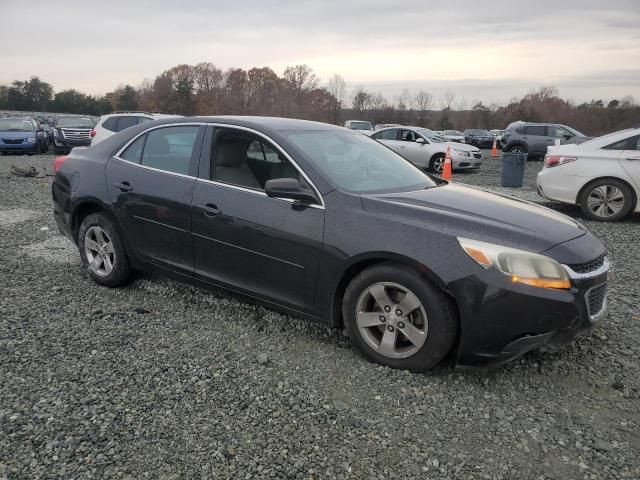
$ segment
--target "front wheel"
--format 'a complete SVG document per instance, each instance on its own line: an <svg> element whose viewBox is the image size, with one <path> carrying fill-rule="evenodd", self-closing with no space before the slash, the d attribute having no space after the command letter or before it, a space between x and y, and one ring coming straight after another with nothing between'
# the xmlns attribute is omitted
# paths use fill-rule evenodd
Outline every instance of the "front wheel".
<svg viewBox="0 0 640 480"><path fill-rule="evenodd" d="M434 155L430 161L429 168L433 171L440 174L443 170L445 161L445 155L441 154L436 154L438 155Z"/></svg>
<svg viewBox="0 0 640 480"><path fill-rule="evenodd" d="M425 371L438 364L451 349L457 334L457 322L446 296L415 270L395 263L383 263L367 269L354 278L346 289L343 301L343 315L346 331L355 347L370 361L394 368L407 369L413 371Z"/></svg>
<svg viewBox="0 0 640 480"><path fill-rule="evenodd" d="M586 217L599 221L617 221L622 219L630 212L633 207L633 193L627 184L615 179L603 179L594 182L586 187L582 192L580 196L580 204L582 211Z"/></svg>
<svg viewBox="0 0 640 480"><path fill-rule="evenodd" d="M123 284L129 280L132 272L125 248L114 223L108 216L97 212L86 217L81 224L78 234L78 245L83 265L92 279L97 283L104 286L115 287Z"/></svg>

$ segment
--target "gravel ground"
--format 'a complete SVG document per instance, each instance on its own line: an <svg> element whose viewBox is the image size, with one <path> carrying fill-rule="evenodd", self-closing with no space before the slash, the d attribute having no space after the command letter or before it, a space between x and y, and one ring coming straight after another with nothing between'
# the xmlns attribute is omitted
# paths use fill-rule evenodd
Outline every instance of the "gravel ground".
<svg viewBox="0 0 640 480"><path fill-rule="evenodd" d="M51 214L50 178L19 178L9 175L10 164L28 164L51 170L52 155L0 158L0 478L271 478L610 479L640 479L640 295L639 216L618 224L600 224L581 220L607 244L615 263L615 278L609 290L610 314L592 335L555 354L532 353L501 368L487 371L458 371L450 363L424 375L397 371L366 363L339 332L203 290L145 274L125 288L112 290L96 286L81 270L75 248L57 233ZM486 187L545 204L534 194L535 175L541 163L528 163L525 189L499 189L499 161L488 160L480 172L455 175L453 180ZM574 217L581 217L577 208L551 205Z"/></svg>

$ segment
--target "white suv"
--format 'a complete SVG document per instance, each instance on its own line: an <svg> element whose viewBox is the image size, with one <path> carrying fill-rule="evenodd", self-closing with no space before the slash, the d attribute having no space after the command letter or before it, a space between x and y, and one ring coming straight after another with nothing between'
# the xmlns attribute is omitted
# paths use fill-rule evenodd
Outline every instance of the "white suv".
<svg viewBox="0 0 640 480"><path fill-rule="evenodd" d="M178 117L174 115L157 114L142 112L115 112L111 114L101 116L98 122L91 133L91 144L92 146L113 135L127 128L138 124L169 117Z"/></svg>

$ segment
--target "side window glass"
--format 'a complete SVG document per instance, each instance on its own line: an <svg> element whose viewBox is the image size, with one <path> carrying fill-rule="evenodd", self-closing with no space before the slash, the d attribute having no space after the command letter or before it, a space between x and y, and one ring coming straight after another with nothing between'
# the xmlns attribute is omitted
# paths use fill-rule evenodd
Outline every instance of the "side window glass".
<svg viewBox="0 0 640 480"><path fill-rule="evenodd" d="M549 136L557 138L562 138L566 135L570 135L568 131L560 127L548 127L549 131Z"/></svg>
<svg viewBox="0 0 640 480"><path fill-rule="evenodd" d="M142 117L138 117L138 123L140 124L152 121L154 120L152 118Z"/></svg>
<svg viewBox="0 0 640 480"><path fill-rule="evenodd" d="M413 142L415 142L416 138L416 136L414 132L410 130L402 130L401 137L402 141Z"/></svg>
<svg viewBox="0 0 640 480"><path fill-rule="evenodd" d="M189 170L193 149L199 128L198 126L179 126L175 127L169 127L153 130L148 133L142 156L142 165L157 169L187 175Z"/></svg>
<svg viewBox="0 0 640 480"><path fill-rule="evenodd" d="M397 136L397 129L389 129L391 130L386 130L381 132L374 135L374 138L384 140L396 140Z"/></svg>
<svg viewBox="0 0 640 480"><path fill-rule="evenodd" d="M127 128L138 124L138 117L132 116L120 116L122 117L118 117L117 128L118 132L123 130Z"/></svg>
<svg viewBox="0 0 640 480"><path fill-rule="evenodd" d="M632 139L632 143L630 147L631 150L636 150L640 151L640 135Z"/></svg>
<svg viewBox="0 0 640 480"><path fill-rule="evenodd" d="M112 117L103 122L102 127L110 131L111 131L115 132L117 128L117 117Z"/></svg>
<svg viewBox="0 0 640 480"><path fill-rule="evenodd" d="M640 135L639 137L625 138L624 140L620 140L605 147L601 147L605 150L625 150L630 149L628 150L638 149L638 139L640 139Z"/></svg>
<svg viewBox="0 0 640 480"><path fill-rule="evenodd" d="M218 129L214 135L213 158L214 174L212 180L252 189L263 190L265 185L268 180L279 178L295 178L302 182L303 180L296 169L290 162L265 140L250 133L231 129Z"/></svg>
<svg viewBox="0 0 640 480"><path fill-rule="evenodd" d="M546 136L546 127L542 126L527 126L524 133L528 135L539 136Z"/></svg>
<svg viewBox="0 0 640 480"><path fill-rule="evenodd" d="M122 159L135 163L139 163L146 135L141 135L132 143L126 149L121 156Z"/></svg>

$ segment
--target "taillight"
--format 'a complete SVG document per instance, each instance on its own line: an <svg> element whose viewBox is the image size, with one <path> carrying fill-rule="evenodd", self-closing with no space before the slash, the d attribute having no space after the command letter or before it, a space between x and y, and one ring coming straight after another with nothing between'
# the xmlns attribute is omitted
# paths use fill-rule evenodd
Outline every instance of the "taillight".
<svg viewBox="0 0 640 480"><path fill-rule="evenodd" d="M544 167L549 168L561 165L572 162L578 159L575 157L561 156L553 155L549 155L545 157L544 163Z"/></svg>
<svg viewBox="0 0 640 480"><path fill-rule="evenodd" d="M55 158L53 166L53 172L56 173L60 168L64 162L68 157L66 156L61 156Z"/></svg>
<svg viewBox="0 0 640 480"><path fill-rule="evenodd" d="M90 135L91 138L95 137L96 133L96 131L95 130L91 130Z"/></svg>

